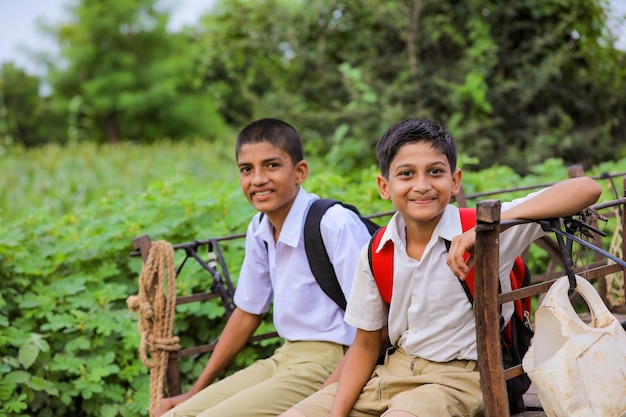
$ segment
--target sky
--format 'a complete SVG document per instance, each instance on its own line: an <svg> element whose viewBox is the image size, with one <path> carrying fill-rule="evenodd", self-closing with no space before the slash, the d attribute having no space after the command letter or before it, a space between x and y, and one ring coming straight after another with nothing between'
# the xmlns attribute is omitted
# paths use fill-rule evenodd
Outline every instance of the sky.
<svg viewBox="0 0 626 417"><path fill-rule="evenodd" d="M75 0L0 0L0 62L11 61L30 74L43 75L43 68L38 68L26 51L30 50L34 52L58 50L55 43L46 36L38 32L37 22L40 18L47 24L60 24L68 14L65 7L69 4L73 4ZM200 16L211 7L214 0L161 0L161 4L172 10L169 24L171 30L177 30L186 25L195 24Z"/></svg>
<svg viewBox="0 0 626 417"><path fill-rule="evenodd" d="M42 19L48 24L59 24L67 14L64 7L70 0L0 0L0 62L11 61L28 73L40 76L44 74L44 69L37 66L25 51L30 50L34 52L46 51L55 52L56 48L55 43L38 32L36 24L38 19ZM170 23L170 29L175 30L189 24L195 24L200 16L211 7L214 0L162 0L162 4L169 6L172 11ZM611 0L612 6L620 16L626 15L626 0ZM619 48L626 50L626 25L622 25L615 31L620 35Z"/></svg>

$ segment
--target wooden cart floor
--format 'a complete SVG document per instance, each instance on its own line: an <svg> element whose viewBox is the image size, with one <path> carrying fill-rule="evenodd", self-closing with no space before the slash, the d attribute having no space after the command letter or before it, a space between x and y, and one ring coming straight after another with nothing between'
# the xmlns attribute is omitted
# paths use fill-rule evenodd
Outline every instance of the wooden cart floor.
<svg viewBox="0 0 626 417"><path fill-rule="evenodd" d="M524 401L527 407L536 408L541 406L540 402L535 389L532 385L528 391L524 396ZM545 417L546 413L543 411L530 410L522 413L516 414L513 416L518 417Z"/></svg>

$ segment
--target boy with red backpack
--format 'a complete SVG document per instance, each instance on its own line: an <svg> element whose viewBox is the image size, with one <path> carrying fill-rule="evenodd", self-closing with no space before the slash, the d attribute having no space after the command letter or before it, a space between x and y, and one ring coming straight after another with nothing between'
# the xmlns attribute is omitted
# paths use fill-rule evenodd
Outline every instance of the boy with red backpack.
<svg viewBox="0 0 626 417"><path fill-rule="evenodd" d="M388 305L381 295L369 264L367 244L361 252L345 315L345 321L357 328L357 334L344 359L339 382L331 384L291 408L282 417L359 416L412 417L472 416L483 415L483 406L477 362L474 311L459 281L465 279L473 264L473 258L464 259L465 252L472 253L476 237L473 229L463 233L458 208L450 204L451 197L460 191L462 172L456 168L456 145L447 131L436 123L421 119L410 119L395 124L384 133L376 147L381 174L376 178L382 199L390 199L397 210L373 251L379 252L388 245L394 246L392 300ZM563 181L524 198L502 204L501 220L553 218L571 215L594 203L600 195L602 189L590 178L583 177ZM516 258L532 242L547 233L535 222L509 228L500 235L500 280L503 292L510 290L510 272ZM381 365L376 364L386 325L393 350ZM504 322L508 321L513 313L513 305L504 305L502 311Z"/></svg>

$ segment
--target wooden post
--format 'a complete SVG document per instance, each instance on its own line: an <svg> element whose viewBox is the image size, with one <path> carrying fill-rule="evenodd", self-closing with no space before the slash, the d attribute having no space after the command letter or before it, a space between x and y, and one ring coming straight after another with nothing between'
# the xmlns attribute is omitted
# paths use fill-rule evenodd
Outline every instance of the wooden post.
<svg viewBox="0 0 626 417"><path fill-rule="evenodd" d="M467 200L466 197L462 184L459 192L455 197L455 201L456 201L459 208L467 208L468 206Z"/></svg>
<svg viewBox="0 0 626 417"><path fill-rule="evenodd" d="M583 166L579 164L577 164L569 167L568 167L567 171L569 179L570 178L575 178L585 176Z"/></svg>
<svg viewBox="0 0 626 417"><path fill-rule="evenodd" d="M478 203L477 208L476 244L475 253L480 255L475 259L475 303L476 333L479 369L486 417L506 417L510 416L506 384L504 376L500 338L498 293L499 283L499 249L500 217L501 203L497 200L486 200Z"/></svg>
<svg viewBox="0 0 626 417"><path fill-rule="evenodd" d="M133 239L134 247L139 250L144 263L147 260L149 253L151 245L151 240L148 234L144 234Z"/></svg>
<svg viewBox="0 0 626 417"><path fill-rule="evenodd" d="M170 397L179 395L182 393L181 389L180 372L177 354L177 352L168 352L168 364L166 374L167 378L168 394Z"/></svg>

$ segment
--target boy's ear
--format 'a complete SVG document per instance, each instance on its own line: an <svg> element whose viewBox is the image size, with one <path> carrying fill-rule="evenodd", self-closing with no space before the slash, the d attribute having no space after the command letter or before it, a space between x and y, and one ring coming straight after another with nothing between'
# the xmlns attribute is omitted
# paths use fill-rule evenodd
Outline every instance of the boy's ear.
<svg viewBox="0 0 626 417"><path fill-rule="evenodd" d="M388 190L388 181L382 174L377 176L377 184L379 189L379 193L382 199L385 200L389 200L390 198L390 194Z"/></svg>
<svg viewBox="0 0 626 417"><path fill-rule="evenodd" d="M457 195L460 191L461 187L462 175L462 170L457 168L453 174L452 175L452 195Z"/></svg>
<svg viewBox="0 0 626 417"><path fill-rule="evenodd" d="M306 179L308 175L309 169L308 163L306 161L302 160L297 163L296 164L295 168L296 176L296 183L299 185L303 183Z"/></svg>

